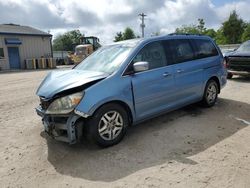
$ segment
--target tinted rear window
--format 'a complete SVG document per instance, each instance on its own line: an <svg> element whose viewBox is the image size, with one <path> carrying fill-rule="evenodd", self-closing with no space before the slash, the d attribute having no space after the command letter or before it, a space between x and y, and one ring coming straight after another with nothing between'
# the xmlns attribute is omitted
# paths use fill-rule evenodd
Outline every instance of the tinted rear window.
<svg viewBox="0 0 250 188"><path fill-rule="evenodd" d="M174 39L172 40L168 40L164 42L164 45L166 53L167 58L170 63L168 64L172 64L181 63L187 61L193 60L195 57L194 53L193 48L189 40L183 39Z"/></svg>
<svg viewBox="0 0 250 188"><path fill-rule="evenodd" d="M210 40L200 39L195 39L197 40L192 40L192 41L195 45L197 49L195 50L195 54L197 59L209 57L216 56L218 55L218 52L215 46Z"/></svg>

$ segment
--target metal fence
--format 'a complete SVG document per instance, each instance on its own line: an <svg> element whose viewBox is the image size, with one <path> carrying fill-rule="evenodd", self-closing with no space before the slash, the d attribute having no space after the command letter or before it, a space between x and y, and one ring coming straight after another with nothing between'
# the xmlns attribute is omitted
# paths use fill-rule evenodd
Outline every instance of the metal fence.
<svg viewBox="0 0 250 188"><path fill-rule="evenodd" d="M232 50L236 49L241 45L239 44L228 44L226 45L220 45L218 46L222 49L227 49Z"/></svg>
<svg viewBox="0 0 250 188"><path fill-rule="evenodd" d="M53 58L63 59L67 57L68 53L67 51L53 51Z"/></svg>

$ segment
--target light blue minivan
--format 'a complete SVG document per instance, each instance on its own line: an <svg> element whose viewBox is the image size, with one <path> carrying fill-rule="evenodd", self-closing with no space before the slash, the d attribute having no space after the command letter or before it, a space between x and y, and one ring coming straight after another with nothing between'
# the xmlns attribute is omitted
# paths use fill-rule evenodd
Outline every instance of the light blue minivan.
<svg viewBox="0 0 250 188"><path fill-rule="evenodd" d="M82 62L71 70L54 71L48 74L37 90L37 94L40 98L40 104L36 109L37 114L42 117L43 124L46 132L55 139L73 144L80 140L84 135L99 145L105 147L116 144L122 140L128 126L137 124L148 119L193 103L201 101L205 106L210 107L214 105L221 90L225 86L227 74L223 64L223 57L219 49L212 39L206 36L194 35L183 35L174 34L164 36L130 40L119 42L104 46L88 57Z"/></svg>

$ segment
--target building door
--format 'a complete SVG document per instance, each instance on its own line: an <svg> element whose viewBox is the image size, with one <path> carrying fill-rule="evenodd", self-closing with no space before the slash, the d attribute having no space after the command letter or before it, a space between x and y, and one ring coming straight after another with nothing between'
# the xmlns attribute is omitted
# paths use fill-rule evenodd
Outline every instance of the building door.
<svg viewBox="0 0 250 188"><path fill-rule="evenodd" d="M8 47L8 53L9 59L10 69L19 69L21 68L20 64L19 51L18 47Z"/></svg>

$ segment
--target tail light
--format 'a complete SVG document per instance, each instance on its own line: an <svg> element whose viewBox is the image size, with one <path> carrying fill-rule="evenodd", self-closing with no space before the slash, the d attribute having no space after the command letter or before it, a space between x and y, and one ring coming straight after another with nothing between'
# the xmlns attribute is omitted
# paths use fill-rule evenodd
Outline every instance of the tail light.
<svg viewBox="0 0 250 188"><path fill-rule="evenodd" d="M222 63L225 68L228 68L228 62L226 57L225 57Z"/></svg>

